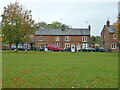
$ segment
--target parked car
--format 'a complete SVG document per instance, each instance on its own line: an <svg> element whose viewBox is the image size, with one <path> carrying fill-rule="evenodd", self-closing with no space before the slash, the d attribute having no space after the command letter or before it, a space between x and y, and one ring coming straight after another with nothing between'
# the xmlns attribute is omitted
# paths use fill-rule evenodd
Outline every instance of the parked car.
<svg viewBox="0 0 120 90"><path fill-rule="evenodd" d="M85 52L95 52L95 49L90 47L85 47L87 48L81 49L78 51Z"/></svg>
<svg viewBox="0 0 120 90"><path fill-rule="evenodd" d="M48 45L48 51L63 51L63 49L58 47L57 45Z"/></svg>
<svg viewBox="0 0 120 90"><path fill-rule="evenodd" d="M27 48L22 46L18 46L18 50L29 51L30 49L31 48ZM16 46L14 46L13 45L12 50L16 51Z"/></svg>
<svg viewBox="0 0 120 90"><path fill-rule="evenodd" d="M99 47L97 48L95 48L95 52L99 52Z"/></svg>
<svg viewBox="0 0 120 90"><path fill-rule="evenodd" d="M105 52L105 51L104 47L99 47L99 52Z"/></svg>

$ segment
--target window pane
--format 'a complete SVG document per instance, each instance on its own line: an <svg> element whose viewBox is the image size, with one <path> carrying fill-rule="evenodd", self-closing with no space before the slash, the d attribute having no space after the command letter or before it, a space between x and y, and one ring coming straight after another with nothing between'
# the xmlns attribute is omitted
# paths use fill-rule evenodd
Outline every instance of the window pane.
<svg viewBox="0 0 120 90"><path fill-rule="evenodd" d="M59 36L56 36L56 41L59 41Z"/></svg>
<svg viewBox="0 0 120 90"><path fill-rule="evenodd" d="M45 48L48 48L48 44L45 44Z"/></svg>
<svg viewBox="0 0 120 90"><path fill-rule="evenodd" d="M40 35L39 40L43 40L42 35L41 37Z"/></svg>

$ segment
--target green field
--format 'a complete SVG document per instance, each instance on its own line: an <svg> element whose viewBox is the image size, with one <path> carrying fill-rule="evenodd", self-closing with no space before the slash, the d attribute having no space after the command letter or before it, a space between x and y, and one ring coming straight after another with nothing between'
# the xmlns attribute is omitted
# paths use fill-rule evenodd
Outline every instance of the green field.
<svg viewBox="0 0 120 90"><path fill-rule="evenodd" d="M5 50L2 54L2 77L3 79L2 84L3 88L51 88L73 88L71 87L78 88L117 88L118 86L118 53L109 53L91 52L78 52L74 53L68 52L37 52L39 51L33 52L32 51L26 52L22 52L22 51L17 53L13 52L5 52Z"/></svg>

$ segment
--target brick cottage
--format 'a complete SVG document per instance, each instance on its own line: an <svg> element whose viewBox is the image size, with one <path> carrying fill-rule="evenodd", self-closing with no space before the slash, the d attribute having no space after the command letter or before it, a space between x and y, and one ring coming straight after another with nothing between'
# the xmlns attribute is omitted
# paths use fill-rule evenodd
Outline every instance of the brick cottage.
<svg viewBox="0 0 120 90"><path fill-rule="evenodd" d="M115 29L117 29L112 25L110 25L110 21L108 19L106 23L108 25L104 25L104 26L101 33L101 44L105 49L105 51L118 52L119 50L118 44L118 40L119 39L115 38L115 31L116 33Z"/></svg>

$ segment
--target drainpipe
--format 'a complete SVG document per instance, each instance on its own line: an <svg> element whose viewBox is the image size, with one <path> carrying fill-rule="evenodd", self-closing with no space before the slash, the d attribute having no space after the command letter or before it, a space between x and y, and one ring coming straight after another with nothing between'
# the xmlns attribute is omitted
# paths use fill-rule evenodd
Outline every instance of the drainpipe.
<svg viewBox="0 0 120 90"><path fill-rule="evenodd" d="M62 36L62 49L63 47L63 34Z"/></svg>

